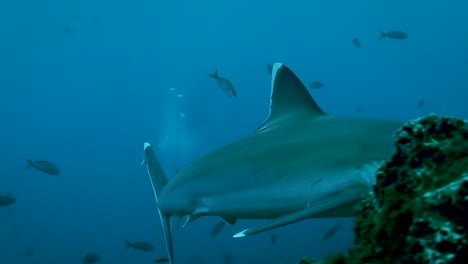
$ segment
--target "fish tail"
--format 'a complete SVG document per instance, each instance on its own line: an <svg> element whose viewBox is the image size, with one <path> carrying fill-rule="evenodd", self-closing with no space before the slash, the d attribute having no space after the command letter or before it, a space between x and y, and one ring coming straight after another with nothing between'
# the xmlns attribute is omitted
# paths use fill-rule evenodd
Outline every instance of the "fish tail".
<svg viewBox="0 0 468 264"><path fill-rule="evenodd" d="M380 30L379 31L380 35L379 40L384 38L388 35L386 33Z"/></svg>
<svg viewBox="0 0 468 264"><path fill-rule="evenodd" d="M125 248L129 248L132 247L132 243L130 242L131 241L125 240L126 246L125 244Z"/></svg>
<svg viewBox="0 0 468 264"><path fill-rule="evenodd" d="M161 192L167 184L167 179L162 169L150 144L148 143L144 143L144 161L141 163L147 165L147 169L153 189L156 201L157 202ZM162 212L158 206L158 210L160 217L164 233L169 264L174 264L174 256L172 236L171 227L171 215L167 213ZM214 72L217 74L217 71Z"/></svg>
<svg viewBox="0 0 468 264"><path fill-rule="evenodd" d="M218 79L219 75L218 74L217 68L216 67L214 73L210 74L207 75L215 79Z"/></svg>
<svg viewBox="0 0 468 264"><path fill-rule="evenodd" d="M30 168L34 166L34 162L32 160L28 159L26 159L27 163L27 164L24 169L25 170Z"/></svg>

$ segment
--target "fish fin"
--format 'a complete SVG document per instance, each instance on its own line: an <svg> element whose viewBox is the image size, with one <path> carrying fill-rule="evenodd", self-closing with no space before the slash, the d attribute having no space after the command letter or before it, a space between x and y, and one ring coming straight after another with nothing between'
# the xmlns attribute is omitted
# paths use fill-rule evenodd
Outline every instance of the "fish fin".
<svg viewBox="0 0 468 264"><path fill-rule="evenodd" d="M220 217L223 221L231 226L232 226L236 223L238 219L233 217Z"/></svg>
<svg viewBox="0 0 468 264"><path fill-rule="evenodd" d="M167 184L167 179L164 174L163 170L161 166L157 160L154 151L149 143L144 143L144 159L143 164L147 164L147 169L153 188L155 195L156 201L157 203L159 195L162 190Z"/></svg>
<svg viewBox="0 0 468 264"><path fill-rule="evenodd" d="M160 194L163 189L167 184L167 179L162 169L150 144L146 142L144 144L144 162L147 166L147 169L154 193L156 202L158 202L158 198ZM165 214L158 207L158 212L160 216L165 238L167 252L170 264L174 264L174 259L173 244L171 228L171 215Z"/></svg>
<svg viewBox="0 0 468 264"><path fill-rule="evenodd" d="M207 215L205 214L209 211L208 210L207 208L197 208L194 212L187 217L186 221L182 227L183 228L187 227L186 226L202 216Z"/></svg>
<svg viewBox="0 0 468 264"><path fill-rule="evenodd" d="M215 79L218 79L219 77L218 72L216 67L214 73L210 74L207 75Z"/></svg>
<svg viewBox="0 0 468 264"><path fill-rule="evenodd" d="M379 31L380 35L379 40L384 38L388 35L386 33L380 30Z"/></svg>
<svg viewBox="0 0 468 264"><path fill-rule="evenodd" d="M30 168L34 166L34 162L32 160L28 159L26 159L27 163L27 164L24 169L25 170Z"/></svg>
<svg viewBox="0 0 468 264"><path fill-rule="evenodd" d="M171 227L170 216L162 214L160 211L160 216L163 227L164 234L165 236L167 251L168 259L169 259L168 263L170 264L174 264L174 253L172 236Z"/></svg>
<svg viewBox="0 0 468 264"><path fill-rule="evenodd" d="M131 248L132 247L132 243L130 241L126 240L125 239L126 246L125 244L125 248Z"/></svg>
<svg viewBox="0 0 468 264"><path fill-rule="evenodd" d="M317 215L342 206L353 203L360 200L361 192L350 192L342 191L324 200L319 201L315 203L309 204L306 208L277 218L267 222L244 230L238 233L233 236L234 238L238 238L259 233L270 230L297 222Z"/></svg>
<svg viewBox="0 0 468 264"><path fill-rule="evenodd" d="M189 224L196 220L197 219L203 215L201 214L193 213L195 214L192 214L188 215L188 216L185 222L182 227L183 228L184 228Z"/></svg>
<svg viewBox="0 0 468 264"><path fill-rule="evenodd" d="M284 121L286 121L292 118L315 118L326 115L324 111L319 107L302 82L287 66L281 63L274 63L272 70L271 89L270 108L269 115L256 131L262 131L281 124Z"/></svg>

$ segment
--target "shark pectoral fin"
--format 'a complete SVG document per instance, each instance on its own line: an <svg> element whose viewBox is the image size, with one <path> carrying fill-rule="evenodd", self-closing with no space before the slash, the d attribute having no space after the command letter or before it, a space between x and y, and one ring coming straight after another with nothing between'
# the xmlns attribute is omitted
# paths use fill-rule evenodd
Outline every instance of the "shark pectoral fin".
<svg viewBox="0 0 468 264"><path fill-rule="evenodd" d="M155 155L154 151L149 143L144 143L144 158L142 164L146 164L148 173L154 192L156 200L157 202L160 192L161 194L162 189L166 186L168 182L166 177L160 164Z"/></svg>
<svg viewBox="0 0 468 264"><path fill-rule="evenodd" d="M158 161L154 152L150 144L146 142L144 144L144 158L142 164L146 164L149 177L153 189L156 202L158 202L159 195L168 182L166 177L161 166ZM174 255L172 235L171 228L171 215L163 212L158 208L158 211L162 225L163 230L168 254L169 264L174 264Z"/></svg>
<svg viewBox="0 0 468 264"><path fill-rule="evenodd" d="M238 233L233 236L235 238L239 238L254 234L259 233L273 229L300 221L309 217L310 213L310 208L306 208L296 212L283 216L262 224L246 229Z"/></svg>
<svg viewBox="0 0 468 264"><path fill-rule="evenodd" d="M172 236L171 227L171 216L162 214L160 210L158 209L163 228L167 249L168 258L169 260L169 264L174 264L174 252Z"/></svg>
<svg viewBox="0 0 468 264"><path fill-rule="evenodd" d="M343 191L326 199L310 204L305 208L287 215L282 216L265 223L250 228L242 231L238 233L233 236L235 238L239 238L254 234L259 233L277 228L283 226L297 222L317 215L354 202L360 199L360 195L356 192L347 192Z"/></svg>
<svg viewBox="0 0 468 264"><path fill-rule="evenodd" d="M224 222L232 226L236 223L238 219L237 218L229 217L220 217Z"/></svg>

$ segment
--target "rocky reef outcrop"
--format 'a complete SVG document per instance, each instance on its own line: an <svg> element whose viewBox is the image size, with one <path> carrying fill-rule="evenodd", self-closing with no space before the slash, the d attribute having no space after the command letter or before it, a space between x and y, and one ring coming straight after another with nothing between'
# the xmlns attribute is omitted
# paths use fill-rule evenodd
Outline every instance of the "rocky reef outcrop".
<svg viewBox="0 0 468 264"><path fill-rule="evenodd" d="M462 119L430 115L407 123L395 134L396 151L392 158L378 170L376 183L357 208L354 220L355 242L349 250L347 263L356 264L396 264L432 263L463 264L468 263L468 122Z"/></svg>

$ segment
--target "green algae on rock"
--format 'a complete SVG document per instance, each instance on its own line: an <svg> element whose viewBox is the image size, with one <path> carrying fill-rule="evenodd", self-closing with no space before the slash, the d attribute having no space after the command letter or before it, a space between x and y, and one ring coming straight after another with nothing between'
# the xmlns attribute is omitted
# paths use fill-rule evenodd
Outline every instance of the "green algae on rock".
<svg viewBox="0 0 468 264"><path fill-rule="evenodd" d="M386 264L403 263L468 263L468 122L462 119L431 115L406 123L396 134L396 152L391 159L378 170L376 184L373 189L362 201L356 211L354 232L356 236L354 244L349 251L350 263Z"/></svg>

